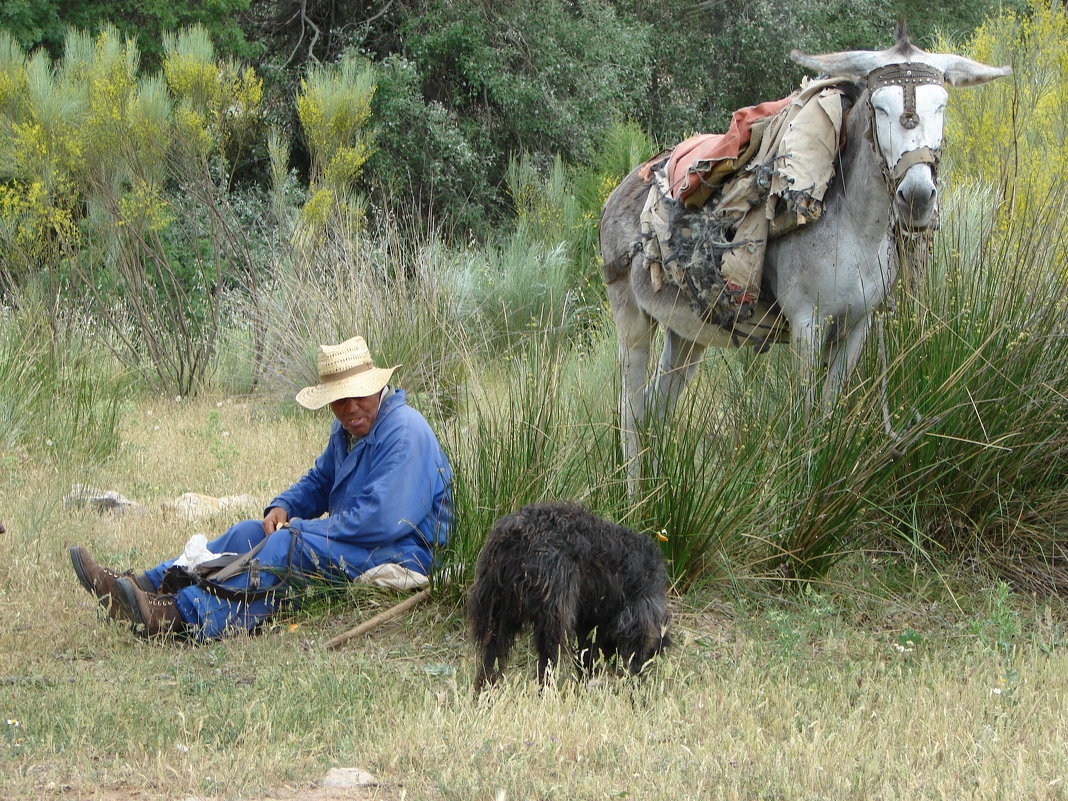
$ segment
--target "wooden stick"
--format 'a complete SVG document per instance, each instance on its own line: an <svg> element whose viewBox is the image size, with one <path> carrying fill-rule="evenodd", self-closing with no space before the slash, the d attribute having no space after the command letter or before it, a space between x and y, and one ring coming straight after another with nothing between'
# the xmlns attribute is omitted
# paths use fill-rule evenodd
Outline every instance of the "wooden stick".
<svg viewBox="0 0 1068 801"><path fill-rule="evenodd" d="M329 640L325 645L326 650L333 650L342 644L355 637L368 632L386 622L402 615L429 597L430 589L424 589L353 628Z"/></svg>

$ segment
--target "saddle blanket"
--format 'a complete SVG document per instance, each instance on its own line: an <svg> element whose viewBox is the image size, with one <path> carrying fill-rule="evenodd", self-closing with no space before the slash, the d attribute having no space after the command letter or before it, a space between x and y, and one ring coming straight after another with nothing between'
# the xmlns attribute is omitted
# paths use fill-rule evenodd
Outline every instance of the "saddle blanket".
<svg viewBox="0 0 1068 801"><path fill-rule="evenodd" d="M843 78L807 81L790 97L736 111L727 134L694 136L677 146L666 159L658 158L644 165L643 173L652 184L641 216L642 248L655 290L669 282L685 290L696 313L752 342L779 341L786 337L785 322L771 323L778 310L760 300L764 256L768 239L782 235L821 216L823 197L832 178L843 129Z"/></svg>
<svg viewBox="0 0 1068 801"><path fill-rule="evenodd" d="M669 192L673 199L692 208L703 206L711 192L752 158L762 138L761 133L769 118L781 111L791 101L789 97L737 110L733 114L726 134L698 134L679 143L671 152L666 168Z"/></svg>

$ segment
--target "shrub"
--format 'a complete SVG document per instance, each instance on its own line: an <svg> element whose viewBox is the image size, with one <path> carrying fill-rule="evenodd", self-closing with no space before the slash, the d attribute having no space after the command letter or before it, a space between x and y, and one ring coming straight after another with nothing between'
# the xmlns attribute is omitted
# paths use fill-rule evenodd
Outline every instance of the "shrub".
<svg viewBox="0 0 1068 801"><path fill-rule="evenodd" d="M248 147L260 121L263 98L263 82L252 69L231 61L218 59L210 34L204 27L197 25L164 38L165 54L162 71L175 104L175 134L172 142L178 155L193 160L192 169L202 169L198 161L218 155L225 166L228 183L232 180L234 168Z"/></svg>
<svg viewBox="0 0 1068 801"><path fill-rule="evenodd" d="M315 65L309 67L297 99L297 109L311 158L311 169L308 198L301 212L297 237L304 245L342 223L348 214L357 222L363 217L363 204L354 194L354 186L373 148L370 127L372 99L376 88L376 72L370 63L350 52L339 64L324 67Z"/></svg>
<svg viewBox="0 0 1068 801"><path fill-rule="evenodd" d="M138 76L140 55L132 40L122 40L114 28L106 25L95 38L74 29L68 33L64 57L54 66L42 50L27 58L9 39L0 43L0 127L13 135L0 140L0 277L10 287L18 287L37 271L45 273L55 292L70 291L75 309L91 306L112 335L108 339L132 369L172 391L185 395L200 385L209 369L218 329L220 290L229 282L247 282L252 275L246 240L226 208L232 161L238 159L258 119L263 86L250 70L217 59L208 32L198 26L167 37L162 76Z"/></svg>
<svg viewBox="0 0 1068 801"><path fill-rule="evenodd" d="M914 292L905 294L887 330L891 361L887 379L890 408L898 425L919 417L929 421L925 435L901 458L896 481L886 486L898 532L913 545L957 555L983 555L1048 591L1068 578L1064 533L1068 528L1065 478L1068 474L1068 439L1064 423L1068 414L1068 332L1066 312L1068 246L1059 224L1068 207L1068 194L1062 189L1031 218L1021 217L1008 205L998 210L990 187L974 195L960 190L955 194L962 211L950 215L936 243L931 270Z"/></svg>
<svg viewBox="0 0 1068 801"><path fill-rule="evenodd" d="M612 4L601 0L530 2L499 4L434 0L406 19L397 31L403 58L389 61L397 88L388 105L402 112L398 127L412 117L420 121L415 132L391 129L382 146L389 149L375 165L383 171L379 186L387 176L400 180L404 195L430 200L443 219L451 220L454 211L465 212L471 202L481 203L492 219L499 219L499 191L512 154L537 154L544 163L557 154L568 163L589 152L605 128L637 107L645 93L651 30L619 15ZM448 174L427 176L439 163L443 169L459 167L465 183L454 182ZM431 136L423 143L412 138L424 130ZM419 98L408 92L417 80Z"/></svg>
<svg viewBox="0 0 1068 801"><path fill-rule="evenodd" d="M1011 212L1000 217L1001 224L1026 224L1025 219L1043 214L1043 207L1056 200L1063 176L1068 170L1068 57L1064 43L1068 40L1068 15L1062 3L1033 0L1027 13L1006 9L978 29L967 45L968 56L992 65L1012 64L1013 76L993 82L980 93L962 92L952 100L947 118L946 135L952 146L946 154L950 173L962 181L983 181L997 188L995 202L1003 200L1010 204ZM1050 219L1062 238L1068 235L1068 227L1063 220Z"/></svg>
<svg viewBox="0 0 1068 801"><path fill-rule="evenodd" d="M478 140L472 138L455 113L439 100L425 100L420 90L420 77L416 65L404 56L394 55L378 64L379 83L373 101L376 146L369 159L364 179L378 206L399 214L419 212L437 219L450 227L486 233L492 223L500 222L505 208L496 196L492 182L487 177L485 159L481 157Z"/></svg>

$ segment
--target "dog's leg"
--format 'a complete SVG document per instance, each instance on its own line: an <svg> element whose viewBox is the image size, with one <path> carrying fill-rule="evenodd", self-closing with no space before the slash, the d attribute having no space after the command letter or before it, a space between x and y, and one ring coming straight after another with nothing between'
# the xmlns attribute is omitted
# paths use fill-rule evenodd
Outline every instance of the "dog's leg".
<svg viewBox="0 0 1068 801"><path fill-rule="evenodd" d="M578 667L584 678L589 678L593 673L595 667L599 665L603 667L612 662L616 654L616 645L610 634L602 628L596 626L585 631L579 631L578 640L580 649L576 662Z"/></svg>
<svg viewBox="0 0 1068 801"><path fill-rule="evenodd" d="M597 657L596 645L593 634L596 629L579 629L577 638L578 644L578 652L576 658L576 665L581 674L585 677L589 676Z"/></svg>
<svg viewBox="0 0 1068 801"><path fill-rule="evenodd" d="M484 641L478 644L479 662L475 682L475 693L479 693L485 686L494 684L501 676L506 665L507 658L520 628L520 624L513 619L510 624L502 617L497 619L493 632L487 635Z"/></svg>
<svg viewBox="0 0 1068 801"><path fill-rule="evenodd" d="M566 639L562 632L556 631L549 631L547 627L540 627L535 632L534 640L539 656L537 667L537 680L542 687L546 684L550 672L554 672L557 665L559 664L562 650L567 647Z"/></svg>
<svg viewBox="0 0 1068 801"><path fill-rule="evenodd" d="M534 621L534 642L539 654L538 667L538 681L544 687L550 668L559 665L565 649L570 652L575 641L578 604L582 585L581 571L576 565L561 563L552 572L545 576L544 589L544 603L536 615L530 615Z"/></svg>
<svg viewBox="0 0 1068 801"><path fill-rule="evenodd" d="M484 656L479 659L474 685L474 692L476 696L484 690L487 685L491 685L496 682L500 675L499 671L494 671L491 663Z"/></svg>

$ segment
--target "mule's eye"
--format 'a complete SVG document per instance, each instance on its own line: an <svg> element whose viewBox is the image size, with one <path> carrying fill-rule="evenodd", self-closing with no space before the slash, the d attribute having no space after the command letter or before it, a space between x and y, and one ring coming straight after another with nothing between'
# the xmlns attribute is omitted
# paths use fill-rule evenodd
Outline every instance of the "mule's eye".
<svg viewBox="0 0 1068 801"><path fill-rule="evenodd" d="M873 104L873 109L877 116L886 117L889 113L884 107L878 106Z"/></svg>

